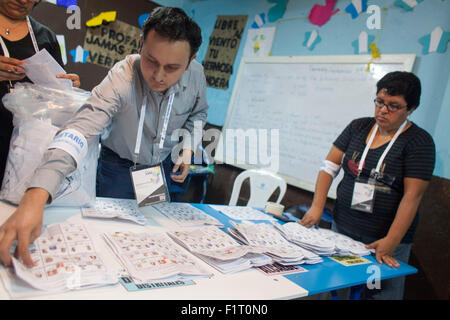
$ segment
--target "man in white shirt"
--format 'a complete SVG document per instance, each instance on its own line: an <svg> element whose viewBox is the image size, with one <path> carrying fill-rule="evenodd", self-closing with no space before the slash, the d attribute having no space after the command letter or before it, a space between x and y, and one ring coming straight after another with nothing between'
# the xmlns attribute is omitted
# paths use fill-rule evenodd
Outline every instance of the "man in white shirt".
<svg viewBox="0 0 450 320"><path fill-rule="evenodd" d="M206 120L208 105L206 99L206 83L202 66L194 60L201 41L201 31L197 24L179 8L159 7L154 10L144 25L140 54L128 56L113 67L103 81L92 91L92 95L71 121L64 126L63 130L71 130L88 140L103 132L101 158L99 163L97 196L129 197L125 195L132 189L129 168L133 163L152 165L163 162L164 168L180 174L169 176L174 182L182 183L189 172L192 150L201 142L201 136L194 135L194 123L202 128ZM78 159L62 149L49 149L41 166L37 169L29 187L16 210L0 228L0 261L7 266L11 264L10 248L14 240L19 240L15 254L28 266L32 264L28 247L40 234L45 204L51 202L64 178L76 169ZM186 129L194 139L184 139L182 151L173 153L172 150L179 142L170 138L175 129ZM143 115L142 141L139 145L141 150L136 154L137 134L141 115ZM146 112L142 113L142 104L146 104ZM111 168L118 171L107 174Z"/></svg>

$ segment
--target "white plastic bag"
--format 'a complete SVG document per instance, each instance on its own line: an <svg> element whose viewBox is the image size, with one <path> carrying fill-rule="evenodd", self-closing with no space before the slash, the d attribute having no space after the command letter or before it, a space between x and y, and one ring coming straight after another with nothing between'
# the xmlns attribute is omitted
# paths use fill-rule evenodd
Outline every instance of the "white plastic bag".
<svg viewBox="0 0 450 320"><path fill-rule="evenodd" d="M28 83L17 83L14 91L4 96L3 103L14 115L14 126L2 187L0 191L0 198L17 205L27 189L36 169L40 165L43 156L60 127L71 118L74 114L84 103L91 94L81 89L65 90L51 89ZM95 189L98 152L98 138L88 140L88 152L82 164L71 174L65 178L51 205L66 206L89 206L95 202Z"/></svg>

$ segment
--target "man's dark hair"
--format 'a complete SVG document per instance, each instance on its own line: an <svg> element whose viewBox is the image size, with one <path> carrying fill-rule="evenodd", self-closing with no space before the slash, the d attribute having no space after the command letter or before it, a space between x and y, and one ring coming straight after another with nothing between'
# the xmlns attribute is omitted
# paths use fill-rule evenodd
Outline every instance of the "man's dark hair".
<svg viewBox="0 0 450 320"><path fill-rule="evenodd" d="M143 25L143 36L144 42L149 31L153 29L161 36L165 37L173 41L184 40L188 41L190 45L190 59L197 52L202 42L201 30L197 23L187 16L185 12L182 9L173 7L156 7L151 13Z"/></svg>
<svg viewBox="0 0 450 320"><path fill-rule="evenodd" d="M420 103L421 89L421 84L419 78L411 72L395 71L387 74L381 79L377 83L377 95L381 89L386 89L387 94L391 96L396 96L403 95L407 104L407 111L418 107Z"/></svg>

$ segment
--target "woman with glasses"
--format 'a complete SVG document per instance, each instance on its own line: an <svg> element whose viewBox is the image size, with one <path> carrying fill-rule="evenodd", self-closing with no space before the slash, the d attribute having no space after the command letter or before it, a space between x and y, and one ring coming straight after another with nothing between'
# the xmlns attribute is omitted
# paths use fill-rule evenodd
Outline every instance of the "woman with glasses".
<svg viewBox="0 0 450 320"><path fill-rule="evenodd" d="M4 95L10 91L16 82L20 82L29 81L25 74L23 67L24 62L22 60L30 57L39 51L45 48L63 68L60 48L56 38L55 33L45 26L28 16L34 6L41 1L29 0L0 0L0 48L1 52L0 59L0 185L1 187L8 155L9 145L13 127L12 118L12 113L6 109L1 101ZM57 77L70 79L75 87L80 87L79 75L74 74L57 75Z"/></svg>
<svg viewBox="0 0 450 320"><path fill-rule="evenodd" d="M337 189L337 196L334 209L332 229L367 244L367 248L374 249L377 261L392 267L399 267L398 261L408 262L414 234L418 223L418 208L433 173L435 162L435 147L432 137L424 130L408 120L408 116L419 106L421 91L420 81L413 73L396 71L387 74L377 82L377 95L374 101L374 116L353 120L344 130L334 142L318 174L312 206L299 223L305 226L310 227L319 223L325 205L327 194L333 179L342 166L344 175ZM381 289L364 290L363 297L377 299L403 299L404 277L389 280L381 281Z"/></svg>

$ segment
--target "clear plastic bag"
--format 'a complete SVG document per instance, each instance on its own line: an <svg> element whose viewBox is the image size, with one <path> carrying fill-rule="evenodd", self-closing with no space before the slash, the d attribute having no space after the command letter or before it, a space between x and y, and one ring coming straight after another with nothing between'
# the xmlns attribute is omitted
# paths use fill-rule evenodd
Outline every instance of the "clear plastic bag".
<svg viewBox="0 0 450 320"><path fill-rule="evenodd" d="M55 135L59 130L75 113L85 102L91 93L80 89L66 90L60 90L27 83L17 83L13 92L6 94L3 98L3 102L6 108L14 114L14 125L7 162L0 195L0 199L7 201L17 205L27 189L36 169L41 163L44 154L47 150ZM88 152L82 164L71 174L65 178L51 205L60 206L89 206L95 202L95 188L98 151L98 138L88 140Z"/></svg>
<svg viewBox="0 0 450 320"><path fill-rule="evenodd" d="M61 127L64 123L68 121L90 96L90 92L81 89L75 88L71 90L62 90L40 86L30 83L16 83L13 92L6 94L2 100L6 108L12 112L17 117L32 117L39 120L50 119L52 124L57 127Z"/></svg>

